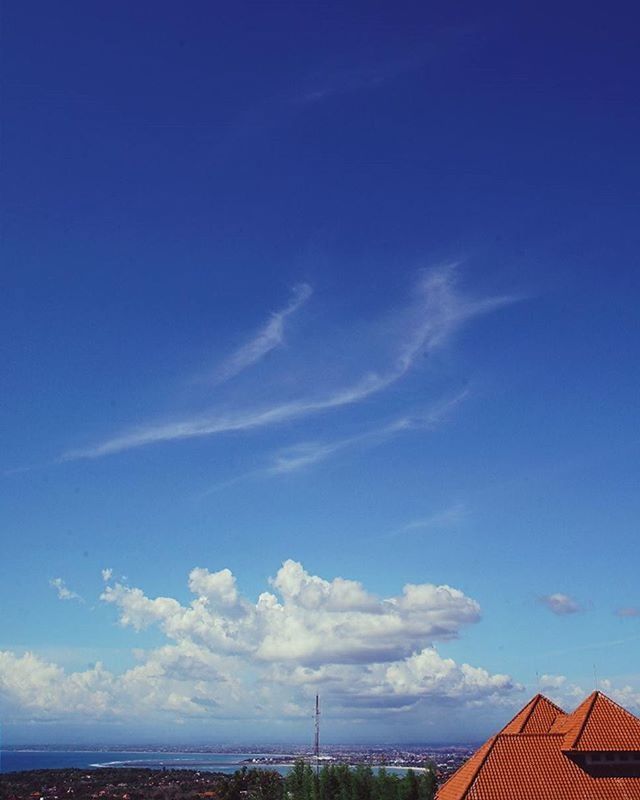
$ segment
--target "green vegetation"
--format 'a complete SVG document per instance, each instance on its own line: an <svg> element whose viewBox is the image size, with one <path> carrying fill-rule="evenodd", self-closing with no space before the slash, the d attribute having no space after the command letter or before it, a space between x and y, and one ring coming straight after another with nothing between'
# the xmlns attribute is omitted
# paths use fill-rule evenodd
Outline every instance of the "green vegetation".
<svg viewBox="0 0 640 800"><path fill-rule="evenodd" d="M417 773L410 769L402 776L390 773L382 766L376 773L368 766L361 765L352 769L342 764L324 766L317 777L313 768L302 761L297 761L293 769L284 782L285 786L286 800L433 800L436 788L436 773L433 765L425 765L425 769Z"/></svg>
<svg viewBox="0 0 640 800"><path fill-rule="evenodd" d="M433 800L436 786L435 769L430 765L423 771L416 773L410 770L403 776L390 773L383 768L374 772L371 767L362 765L352 768L343 764L333 764L322 767L317 776L314 769L303 761L297 761L286 779L276 771L244 768L231 775L185 770L113 769L91 769L41 770L3 774L0 779L0 800L96 800L241 800Z"/></svg>
<svg viewBox="0 0 640 800"><path fill-rule="evenodd" d="M276 771L257 769L248 769L244 767L226 778L221 787L220 796L221 800L284 800L284 778Z"/></svg>
<svg viewBox="0 0 640 800"><path fill-rule="evenodd" d="M203 773L187 770L156 770L136 768L119 768L75 769L48 769L0 774L0 800L83 800L195 800L199 798L210 800L223 797L223 791L226 786L226 776L216 773Z"/></svg>

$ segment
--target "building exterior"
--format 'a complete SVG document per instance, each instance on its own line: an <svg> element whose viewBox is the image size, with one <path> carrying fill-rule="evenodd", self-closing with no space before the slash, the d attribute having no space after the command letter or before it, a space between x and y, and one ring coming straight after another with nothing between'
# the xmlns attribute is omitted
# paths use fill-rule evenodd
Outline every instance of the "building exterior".
<svg viewBox="0 0 640 800"><path fill-rule="evenodd" d="M436 800L640 800L640 720L600 692L594 692L571 713L567 713L539 693L497 734L488 740L438 791Z"/></svg>

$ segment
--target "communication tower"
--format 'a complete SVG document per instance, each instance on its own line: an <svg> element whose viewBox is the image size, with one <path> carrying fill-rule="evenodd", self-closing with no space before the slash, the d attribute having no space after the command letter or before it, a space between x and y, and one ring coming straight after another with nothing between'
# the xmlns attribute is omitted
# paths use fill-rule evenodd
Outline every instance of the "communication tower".
<svg viewBox="0 0 640 800"><path fill-rule="evenodd" d="M314 748L316 771L316 778L319 773L319 757L320 753L319 749L320 735L320 718L319 695L316 693L315 702L314 727L315 727Z"/></svg>

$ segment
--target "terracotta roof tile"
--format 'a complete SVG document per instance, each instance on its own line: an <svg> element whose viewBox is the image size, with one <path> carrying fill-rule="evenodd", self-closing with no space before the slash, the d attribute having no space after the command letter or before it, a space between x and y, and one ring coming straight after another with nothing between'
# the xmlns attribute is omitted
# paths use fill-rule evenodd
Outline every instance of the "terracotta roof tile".
<svg viewBox="0 0 640 800"><path fill-rule="evenodd" d="M501 734L540 733L548 733L558 716L566 716L564 711L541 694L537 694L502 730Z"/></svg>
<svg viewBox="0 0 640 800"><path fill-rule="evenodd" d="M600 692L594 692L570 717L576 716L576 722L568 729L563 742L563 750L594 751L640 751L640 720Z"/></svg>
<svg viewBox="0 0 640 800"><path fill-rule="evenodd" d="M570 716L541 695L536 695L498 734L487 741L439 790L437 800L640 800L640 777L594 777L580 767L570 756L571 752L618 750L640 752L640 720L597 691L585 700Z"/></svg>
<svg viewBox="0 0 640 800"><path fill-rule="evenodd" d="M562 749L570 749L580 736L589 715L595 699L595 692L588 697L570 714L555 728L554 732L563 733L564 737Z"/></svg>
<svg viewBox="0 0 640 800"><path fill-rule="evenodd" d="M464 798L468 800L640 800L640 778L593 778L564 755L559 748L559 737L546 735L500 735L497 739L482 768Z"/></svg>
<svg viewBox="0 0 640 800"><path fill-rule="evenodd" d="M498 737L492 737L479 748L451 777L440 789L437 794L438 800L460 800L467 797L467 791L475 779L493 745Z"/></svg>
<svg viewBox="0 0 640 800"><path fill-rule="evenodd" d="M558 716L552 725L549 732L552 734L566 734L573 723L573 715L571 714L558 715Z"/></svg>

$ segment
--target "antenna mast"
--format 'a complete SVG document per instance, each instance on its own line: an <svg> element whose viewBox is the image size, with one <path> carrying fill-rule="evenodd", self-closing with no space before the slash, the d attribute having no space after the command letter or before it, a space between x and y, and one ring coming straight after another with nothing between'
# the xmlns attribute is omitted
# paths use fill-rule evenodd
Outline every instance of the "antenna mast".
<svg viewBox="0 0 640 800"><path fill-rule="evenodd" d="M319 770L319 758L320 722L319 695L316 693L315 702L315 716L314 725L315 729L314 750L316 769L316 777L318 776Z"/></svg>

